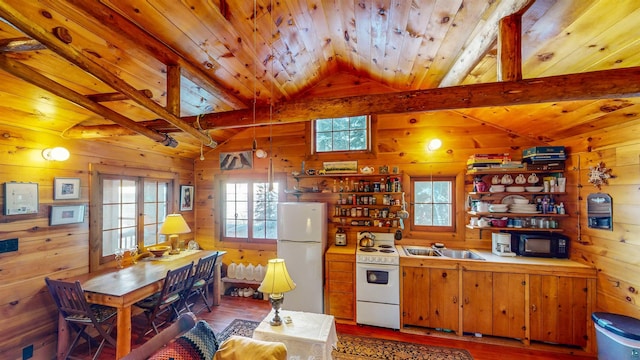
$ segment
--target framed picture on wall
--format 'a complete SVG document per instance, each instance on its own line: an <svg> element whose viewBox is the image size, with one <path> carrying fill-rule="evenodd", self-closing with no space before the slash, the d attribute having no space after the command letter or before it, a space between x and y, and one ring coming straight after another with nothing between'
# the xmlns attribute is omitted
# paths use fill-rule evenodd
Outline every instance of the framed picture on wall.
<svg viewBox="0 0 640 360"><path fill-rule="evenodd" d="M180 211L189 211L193 210L193 208L194 186L187 185L184 185L180 186Z"/></svg>
<svg viewBox="0 0 640 360"><path fill-rule="evenodd" d="M4 215L38 214L39 201L38 188L38 183L6 182L4 185L4 192L5 196L4 203Z"/></svg>
<svg viewBox="0 0 640 360"><path fill-rule="evenodd" d="M80 199L80 178L54 178L54 200L63 200Z"/></svg>
<svg viewBox="0 0 640 360"><path fill-rule="evenodd" d="M83 205L70 205L66 206L52 206L51 209L50 222L50 226L57 225L80 223L84 222L85 206Z"/></svg>

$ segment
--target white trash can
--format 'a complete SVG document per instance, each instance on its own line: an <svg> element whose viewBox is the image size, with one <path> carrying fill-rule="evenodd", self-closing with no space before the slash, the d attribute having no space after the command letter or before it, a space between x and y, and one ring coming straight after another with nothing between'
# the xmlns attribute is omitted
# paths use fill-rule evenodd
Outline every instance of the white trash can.
<svg viewBox="0 0 640 360"><path fill-rule="evenodd" d="M594 312L592 316L595 326L599 360L640 360L640 320L623 315L603 312Z"/></svg>

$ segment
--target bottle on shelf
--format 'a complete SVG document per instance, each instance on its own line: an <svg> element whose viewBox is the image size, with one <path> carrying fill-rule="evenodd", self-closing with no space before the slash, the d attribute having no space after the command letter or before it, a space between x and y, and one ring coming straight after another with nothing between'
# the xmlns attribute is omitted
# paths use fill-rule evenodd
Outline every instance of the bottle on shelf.
<svg viewBox="0 0 640 360"><path fill-rule="evenodd" d="M333 185L332 192L336 193L337 191L337 181L335 178L333 181Z"/></svg>

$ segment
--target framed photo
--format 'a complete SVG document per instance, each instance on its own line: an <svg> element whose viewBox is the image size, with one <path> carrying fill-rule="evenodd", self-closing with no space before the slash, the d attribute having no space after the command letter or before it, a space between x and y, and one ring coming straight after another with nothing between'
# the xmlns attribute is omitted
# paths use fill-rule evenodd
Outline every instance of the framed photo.
<svg viewBox="0 0 640 360"><path fill-rule="evenodd" d="M357 173L358 169L357 160L353 161L345 161L327 162L323 162L323 167L326 174Z"/></svg>
<svg viewBox="0 0 640 360"><path fill-rule="evenodd" d="M54 200L63 200L80 199L80 178L54 178Z"/></svg>
<svg viewBox="0 0 640 360"><path fill-rule="evenodd" d="M38 190L38 183L5 182L4 187L4 192L5 196L4 203L4 215L38 214L39 199Z"/></svg>
<svg viewBox="0 0 640 360"><path fill-rule="evenodd" d="M223 170L250 169L253 167L253 154L251 150L247 150L249 151L220 153L220 169Z"/></svg>
<svg viewBox="0 0 640 360"><path fill-rule="evenodd" d="M180 185L180 211L189 211L193 210L193 208L194 186L186 185Z"/></svg>
<svg viewBox="0 0 640 360"><path fill-rule="evenodd" d="M85 206L83 205L69 205L65 206L52 206L51 209L50 222L49 226L58 225L80 223L84 222Z"/></svg>

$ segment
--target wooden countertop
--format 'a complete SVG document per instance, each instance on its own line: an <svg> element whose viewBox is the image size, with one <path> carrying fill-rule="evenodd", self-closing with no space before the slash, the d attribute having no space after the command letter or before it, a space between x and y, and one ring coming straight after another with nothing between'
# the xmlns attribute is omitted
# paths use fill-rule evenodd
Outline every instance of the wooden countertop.
<svg viewBox="0 0 640 360"><path fill-rule="evenodd" d="M357 247L356 244L348 244L345 246L337 246L334 244L332 244L325 253L325 259L329 261L350 261L355 262L355 255Z"/></svg>
<svg viewBox="0 0 640 360"><path fill-rule="evenodd" d="M423 267L449 268L460 267L464 270L466 270L536 274L545 275L556 275L595 278L597 273L596 268L579 262L567 259L539 258L518 256L512 257L506 257L495 255L490 250L483 250L469 249L471 250L484 258L486 260L475 260L457 259L442 257L410 256L405 253L402 245L396 245L400 258L400 266Z"/></svg>

